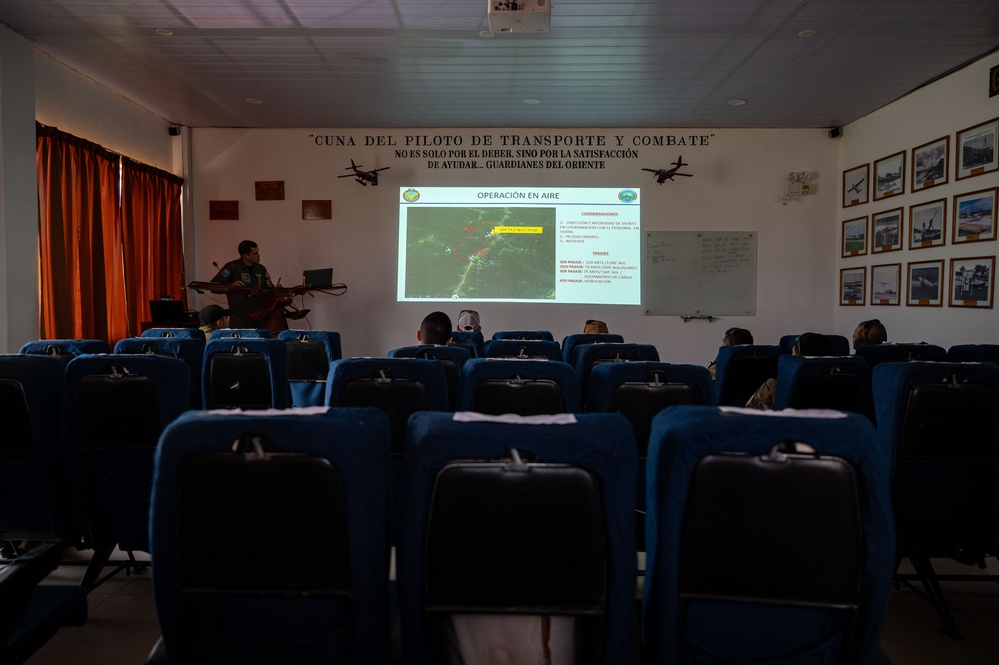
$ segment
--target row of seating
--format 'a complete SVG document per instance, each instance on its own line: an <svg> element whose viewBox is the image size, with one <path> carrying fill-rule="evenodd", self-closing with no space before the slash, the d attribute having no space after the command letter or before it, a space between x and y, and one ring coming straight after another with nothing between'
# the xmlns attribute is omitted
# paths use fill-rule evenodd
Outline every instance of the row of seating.
<svg viewBox="0 0 999 665"><path fill-rule="evenodd" d="M649 547L640 621L648 663L673 663L708 651L724 662L874 662L890 589L894 550L888 483L891 455L878 449L870 421L858 416L804 418L725 415L710 407L676 407L656 416L648 454ZM171 662L333 662L348 653L356 663L384 663L390 628L391 458L388 419L377 409L338 408L316 415L188 412L166 428L157 449L151 520L154 598L163 636L156 657ZM616 413L555 416L555 422L423 411L410 417L405 438L404 495L396 565L403 648L407 664L448 662L450 653L500 647L512 655L548 649L553 662L571 653L576 663L628 663L633 624L636 550L630 527L636 487L636 445L626 419ZM279 557L259 557L253 543L277 533L296 544Z"/></svg>

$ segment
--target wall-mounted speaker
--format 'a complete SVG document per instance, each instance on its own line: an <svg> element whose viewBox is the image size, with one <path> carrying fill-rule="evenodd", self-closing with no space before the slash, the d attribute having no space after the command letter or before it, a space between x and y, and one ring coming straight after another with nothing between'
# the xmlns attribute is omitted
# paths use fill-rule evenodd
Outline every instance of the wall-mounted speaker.
<svg viewBox="0 0 999 665"><path fill-rule="evenodd" d="M181 128L178 126L172 126L168 128L168 131L170 136L179 136L181 133Z"/></svg>
<svg viewBox="0 0 999 665"><path fill-rule="evenodd" d="M828 135L830 139L834 139L839 138L842 134L842 128L834 128L829 130Z"/></svg>

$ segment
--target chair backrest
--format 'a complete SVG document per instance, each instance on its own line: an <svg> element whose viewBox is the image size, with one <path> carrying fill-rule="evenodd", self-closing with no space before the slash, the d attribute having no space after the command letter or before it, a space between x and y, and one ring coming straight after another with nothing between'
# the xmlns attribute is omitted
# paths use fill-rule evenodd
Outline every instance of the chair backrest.
<svg viewBox="0 0 999 665"><path fill-rule="evenodd" d="M779 357L775 404L775 409L793 408L798 409L818 408L842 410L867 415L870 411L870 370L862 357L855 356L819 357L804 357L785 354Z"/></svg>
<svg viewBox="0 0 999 665"><path fill-rule="evenodd" d="M285 340L256 338L212 338L206 345L202 373L204 408L235 408L250 409L287 408L290 404L290 393L288 385L288 359Z"/></svg>
<svg viewBox="0 0 999 665"><path fill-rule="evenodd" d="M989 362L999 364L999 344L964 344L951 346L947 352L947 359L951 362Z"/></svg>
<svg viewBox="0 0 999 665"><path fill-rule="evenodd" d="M41 355L0 355L0 419L4 424L4 435L0 440L0 538L7 540L41 540L56 537L69 539L71 523L67 468L60 441L60 401L64 364L57 358Z"/></svg>
<svg viewBox="0 0 999 665"><path fill-rule="evenodd" d="M534 340L555 341L553 334L547 330L508 330L504 331L496 331L492 336L491 340Z"/></svg>
<svg viewBox="0 0 999 665"><path fill-rule="evenodd" d="M151 519L154 599L168 662L184 663L231 662L384 662L389 622L388 594L390 494L389 434L386 416L375 409L334 409L310 416L293 409L276 416L184 414L167 428L157 453ZM294 551L260 558L258 543L276 538L294 542Z"/></svg>
<svg viewBox="0 0 999 665"><path fill-rule="evenodd" d="M470 351L466 348L452 345L445 346L435 345L414 345L391 350L386 354L390 357L431 359L440 361L444 370L448 394L448 402L449 410L455 410L458 383L461 369L472 356Z"/></svg>
<svg viewBox="0 0 999 665"><path fill-rule="evenodd" d="M574 359L573 354L576 347L581 345L603 343L619 343L624 342L623 336L616 334L600 334L579 333L569 335L563 338L561 345L563 356L563 361L573 365Z"/></svg>
<svg viewBox="0 0 999 665"><path fill-rule="evenodd" d="M851 340L842 335L834 334L823 334L836 349L840 355L850 355L851 351ZM784 353L791 354L796 341L800 335L798 334L782 335L779 341L779 345Z"/></svg>
<svg viewBox="0 0 999 665"><path fill-rule="evenodd" d="M641 361L659 362L659 355L657 349L652 344L625 343L611 343L589 344L578 346L573 354L574 358L573 367L578 377L582 394L586 396L588 379L592 369L600 364Z"/></svg>
<svg viewBox="0 0 999 665"><path fill-rule="evenodd" d="M232 338L267 339L273 338L274 336L271 330L266 328L228 328L224 329L219 329L212 331L209 339Z"/></svg>
<svg viewBox="0 0 999 665"><path fill-rule="evenodd" d="M150 328L141 332L140 337L155 337L178 338L191 338L200 340L203 342L208 341L204 331L199 328L193 327L181 327L179 328Z"/></svg>
<svg viewBox="0 0 999 665"><path fill-rule="evenodd" d="M475 358L466 363L460 375L456 410L476 412L495 415L510 413L521 415L534 415L564 413L577 413L581 411L581 397L578 379L570 366L560 361Z"/></svg>
<svg viewBox="0 0 999 665"><path fill-rule="evenodd" d="M486 342L483 348L483 357L497 358L540 359L558 361L562 360L561 348L557 343L551 340L523 340L507 338L498 338Z"/></svg>
<svg viewBox="0 0 999 665"><path fill-rule="evenodd" d="M389 418L393 455L401 454L407 421L412 413L424 410L448 411L447 384L441 361L415 358L394 357L390 358L350 358L332 362L325 402L331 406L369 406L381 409Z"/></svg>
<svg viewBox="0 0 999 665"><path fill-rule="evenodd" d="M406 444L407 498L399 564L400 607L407 661L417 665L439 662L440 648L432 628L438 615L486 612L507 615L567 615L603 617L585 631L593 648L578 649L581 662L626 663L634 596L635 550L633 534L622 526L633 518L635 465L634 444L628 423L616 413L566 416L561 424L531 424L528 419L507 418L505 422L464 422L458 414L420 413L413 416ZM464 574L446 574L457 565ZM467 498L478 486L479 499ZM490 551L486 556L460 554Z"/></svg>
<svg viewBox="0 0 999 665"><path fill-rule="evenodd" d="M873 383L880 445L894 452L892 487L900 556L953 557L968 563L981 562L999 546L999 430L999 367L993 364L913 363L882 363L873 370Z"/></svg>
<svg viewBox="0 0 999 665"><path fill-rule="evenodd" d="M188 408L188 386L190 374L187 365L179 359L153 355L81 355L66 366L62 396L62 434L77 506L91 544L95 549L95 557L85 579L95 582L103 562L97 560L101 551L116 544L123 550L148 551L148 520L154 450L164 427Z"/></svg>
<svg viewBox="0 0 999 665"><path fill-rule="evenodd" d="M481 331L452 331L452 345L460 346L469 350L471 357L481 357L484 344L484 339Z"/></svg>
<svg viewBox="0 0 999 665"><path fill-rule="evenodd" d="M189 407L195 409L202 409L202 379L201 375L205 346L205 341L196 337L141 337L119 340L115 345L113 354L153 354L182 359L187 365L190 372L189 395Z"/></svg>
<svg viewBox="0 0 999 665"><path fill-rule="evenodd" d="M284 330L278 333L278 339L286 343L288 363L288 378L292 407L318 406L323 404L329 372L329 366L332 361L342 358L340 335L336 332L301 330Z"/></svg>
<svg viewBox="0 0 999 665"><path fill-rule="evenodd" d="M863 345L857 348L856 354L864 358L872 371L878 363L887 362L923 361L942 362L947 361L947 351L942 347L935 345L923 343L885 343Z"/></svg>
<svg viewBox="0 0 999 665"><path fill-rule="evenodd" d="M878 640L887 610L895 552L888 483L890 452L876 445L872 422L858 414L803 418L777 413L754 415L726 413L715 407L677 406L659 414L653 422L647 468L647 545L643 632L649 663L683 662L706 649L721 661L876 663ZM738 554L722 549L729 538L740 538ZM706 567L724 556L726 564L709 572Z"/></svg>
<svg viewBox="0 0 999 665"><path fill-rule="evenodd" d="M747 401L766 380L777 377L778 358L783 352L779 346L769 345L739 345L719 347L716 363L716 372L715 391L717 404L727 406L744 406Z"/></svg>
<svg viewBox="0 0 999 665"><path fill-rule="evenodd" d="M37 340L25 343L18 352L22 354L38 354L55 356L67 364L72 358L82 354L90 354L111 353L111 349L107 341L95 339L52 339L50 340Z"/></svg>

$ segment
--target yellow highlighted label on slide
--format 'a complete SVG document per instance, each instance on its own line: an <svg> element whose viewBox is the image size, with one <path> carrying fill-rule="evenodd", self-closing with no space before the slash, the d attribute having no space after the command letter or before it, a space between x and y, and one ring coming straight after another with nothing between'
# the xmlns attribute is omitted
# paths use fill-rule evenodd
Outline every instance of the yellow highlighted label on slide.
<svg viewBox="0 0 999 665"><path fill-rule="evenodd" d="M493 234L502 233L535 234L541 234L543 231L543 227L512 226L498 226L493 229Z"/></svg>

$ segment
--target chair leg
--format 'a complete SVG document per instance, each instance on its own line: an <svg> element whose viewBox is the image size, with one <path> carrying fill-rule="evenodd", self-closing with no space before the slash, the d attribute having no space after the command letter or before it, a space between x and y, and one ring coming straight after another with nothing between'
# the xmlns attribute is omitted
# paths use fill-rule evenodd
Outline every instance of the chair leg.
<svg viewBox="0 0 999 665"><path fill-rule="evenodd" d="M108 561L115 547L115 542L95 544L94 553L82 579L81 584L88 592L98 586L100 574Z"/></svg>
<svg viewBox="0 0 999 665"><path fill-rule="evenodd" d="M943 624L942 631L951 638L958 640L964 639L958 628L951 612L945 596L939 584L936 574L928 557L909 557L920 580L924 586L925 592L923 596L936 610Z"/></svg>

